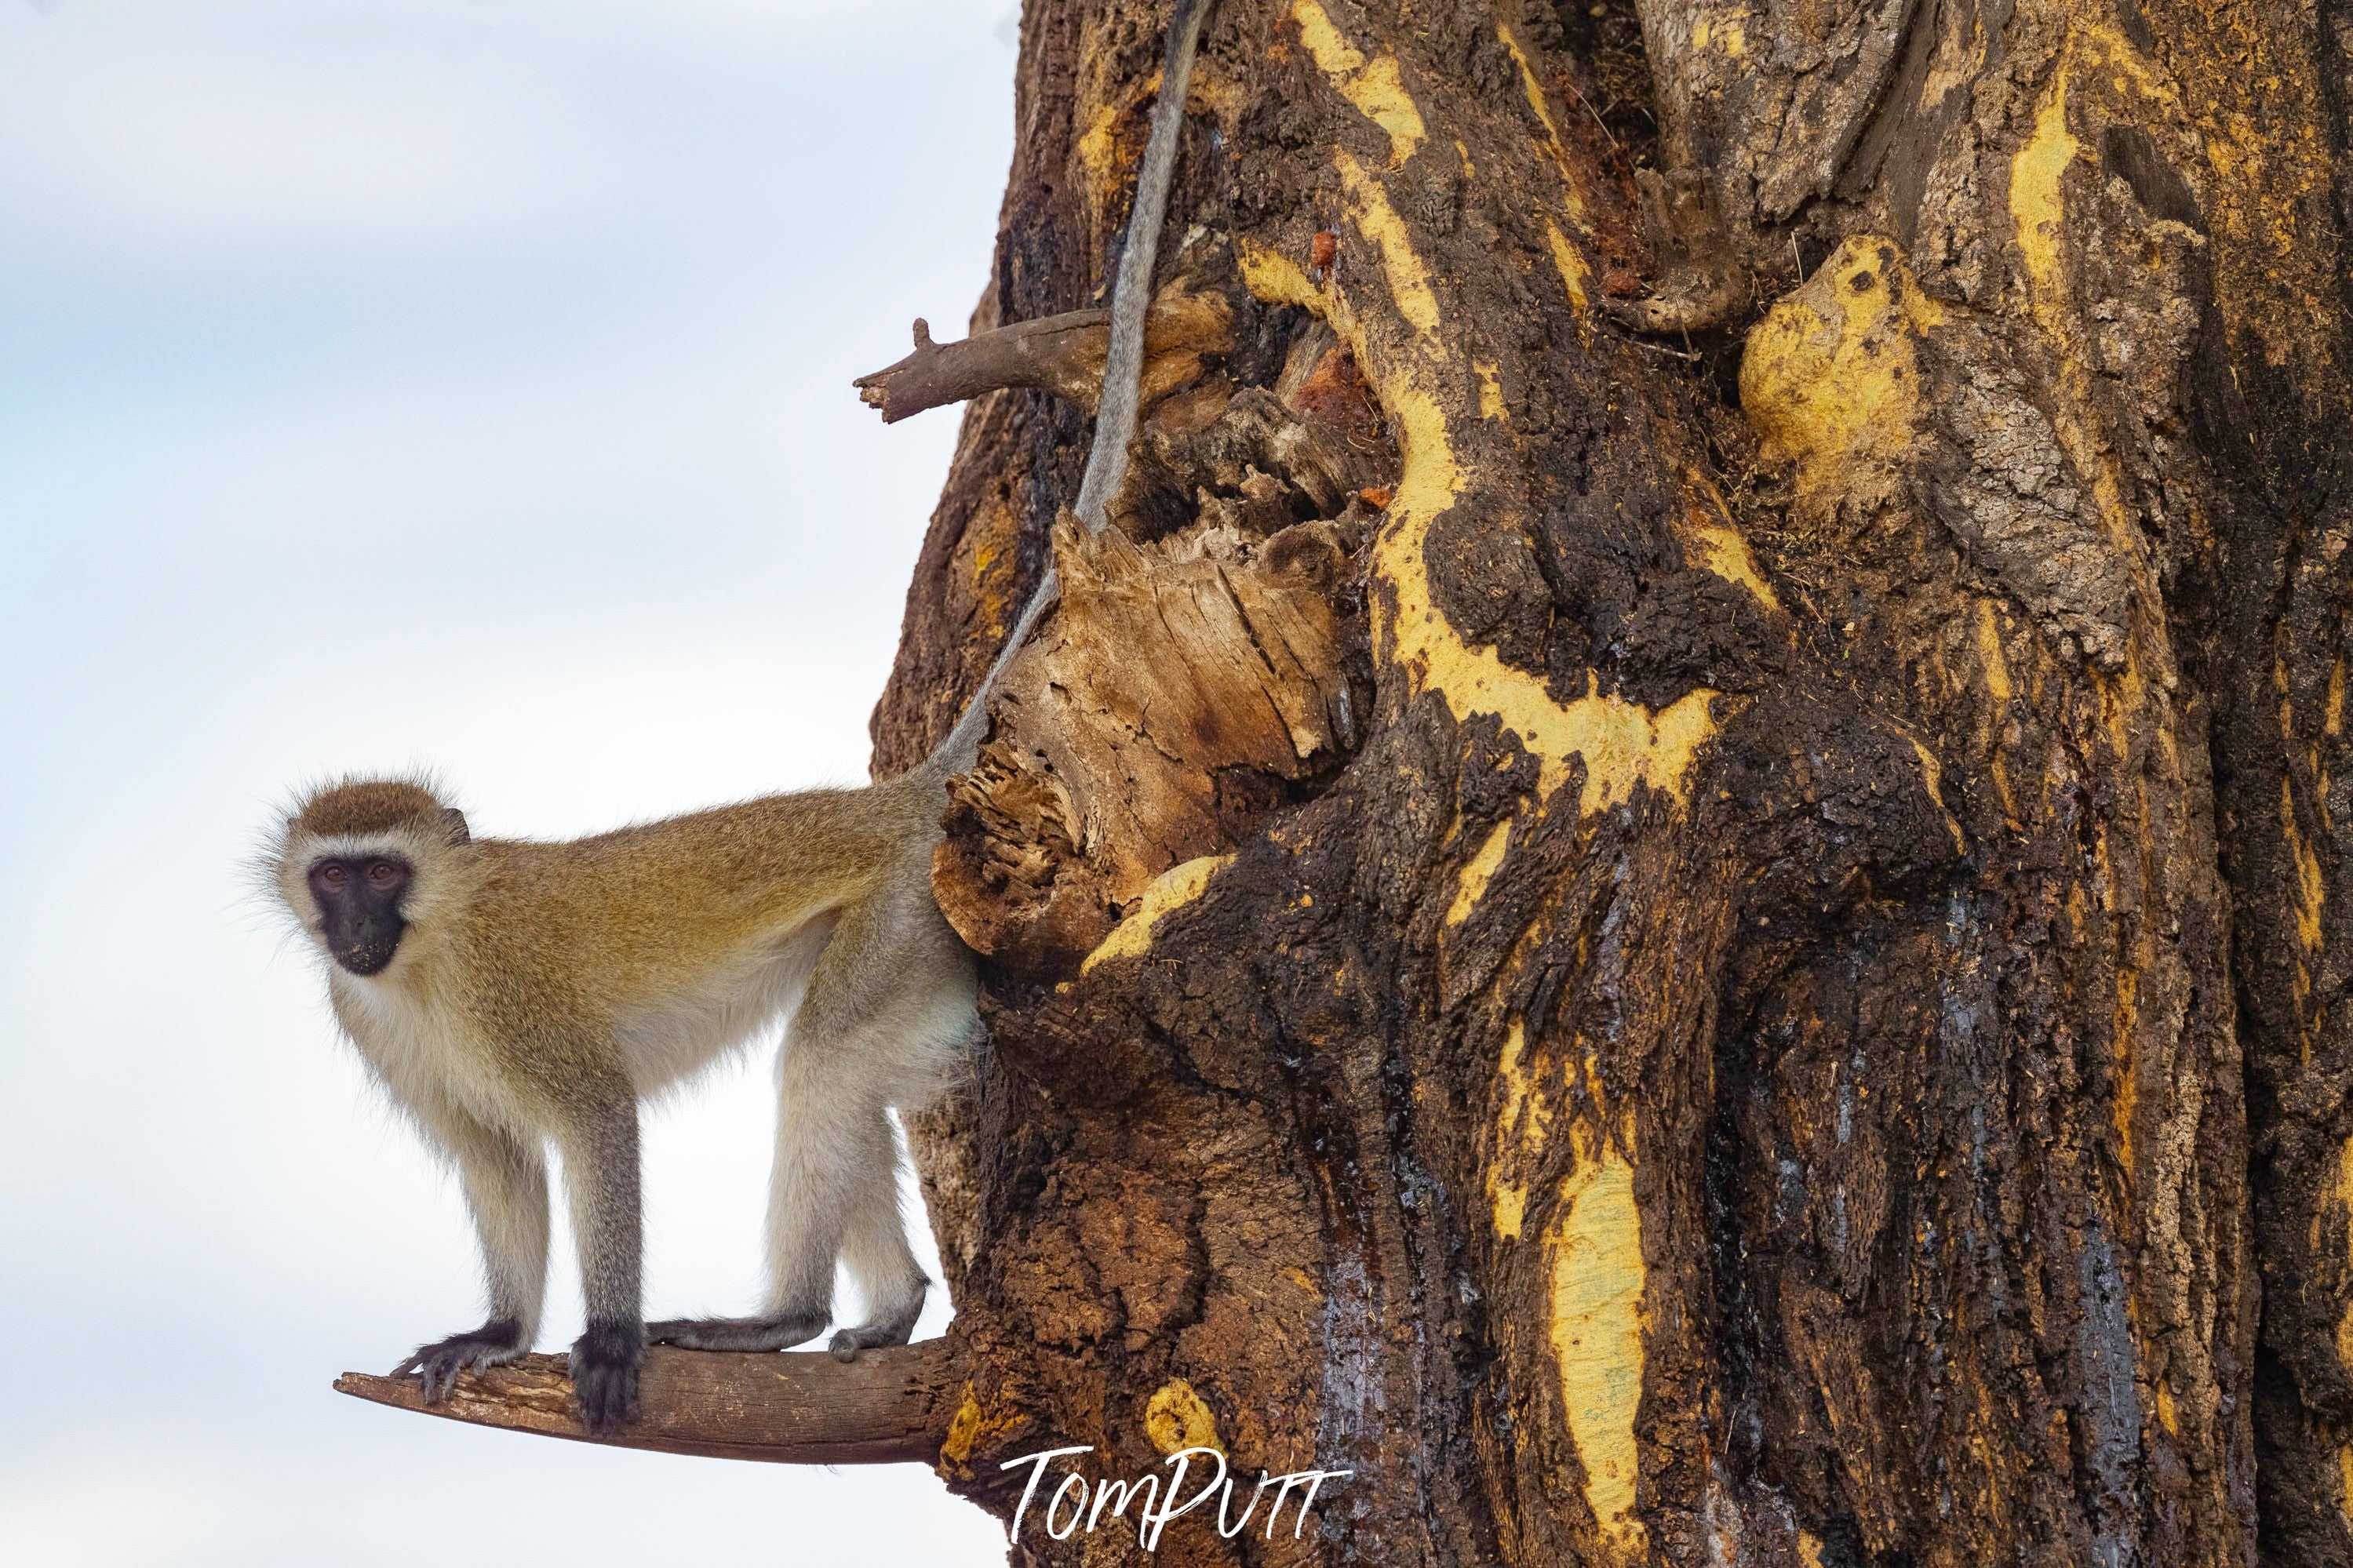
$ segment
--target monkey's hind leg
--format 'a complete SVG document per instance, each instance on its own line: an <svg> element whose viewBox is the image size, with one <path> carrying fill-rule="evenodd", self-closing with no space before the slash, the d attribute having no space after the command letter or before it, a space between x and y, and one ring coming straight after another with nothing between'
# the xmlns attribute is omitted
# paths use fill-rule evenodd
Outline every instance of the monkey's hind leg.
<svg viewBox="0 0 2353 1568"><path fill-rule="evenodd" d="M881 1133L891 1148L890 1163L870 1173L859 1173L860 1187L844 1234L839 1256L861 1298L867 1321L835 1332L828 1346L835 1358L852 1361L860 1350L907 1343L923 1309L930 1283L913 1253L899 1198L902 1161L886 1121Z"/></svg>
<svg viewBox="0 0 2353 1568"><path fill-rule="evenodd" d="M830 1321L835 1257L855 1201L856 1172L878 1163L886 1170L894 1152L878 1106L862 1105L853 1048L808 1028L810 1004L806 1002L781 1058L778 1123L766 1224L769 1283L767 1310L754 1317L663 1320L649 1326L653 1342L700 1350L760 1352L786 1349L815 1338Z"/></svg>
<svg viewBox="0 0 2353 1568"><path fill-rule="evenodd" d="M881 1107L862 1091L856 1032L832 1037L807 1027L818 988L814 985L782 1057L778 1128L767 1217L769 1288L767 1311L753 1318L669 1320L651 1325L649 1334L658 1342L702 1350L773 1351L801 1344L818 1334L830 1321L835 1262L866 1172L889 1171L895 1152Z"/></svg>
<svg viewBox="0 0 2353 1568"><path fill-rule="evenodd" d="M861 1344L903 1342L922 1305L923 1278L907 1249L896 1206L897 1151L884 1109L928 1075L944 1040L967 1038L974 1021L969 959L929 901L927 858L911 858L904 887L845 912L818 963L781 1056L777 1140L768 1212L768 1310L756 1319L665 1320L649 1330L659 1342L712 1350L774 1350L805 1342L830 1322L836 1265L848 1246L876 1319L835 1341L835 1353L851 1357Z"/></svg>

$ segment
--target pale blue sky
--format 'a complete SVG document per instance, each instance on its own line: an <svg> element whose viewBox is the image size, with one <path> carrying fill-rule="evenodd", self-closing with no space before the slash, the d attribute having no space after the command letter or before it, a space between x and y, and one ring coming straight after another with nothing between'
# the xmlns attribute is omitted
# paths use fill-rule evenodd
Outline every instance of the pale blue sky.
<svg viewBox="0 0 2353 1568"><path fill-rule="evenodd" d="M846 384L902 353L912 316L960 323L983 286L1011 140L1012 0L0 0L0 1561L53 1565L999 1562L1001 1535L917 1467L831 1472L603 1451L399 1415L330 1394L336 1371L386 1368L414 1343L477 1321L471 1246L457 1195L374 1097L326 1019L314 974L244 892L240 863L293 783L340 770L430 765L488 834L567 834L776 788L863 777L866 716L890 667L907 578L955 433L952 411L885 429ZM649 1125L649 1309L662 1313L749 1305L772 1107L761 1063L665 1108ZM562 1264L543 1349L577 1331L577 1292Z"/></svg>

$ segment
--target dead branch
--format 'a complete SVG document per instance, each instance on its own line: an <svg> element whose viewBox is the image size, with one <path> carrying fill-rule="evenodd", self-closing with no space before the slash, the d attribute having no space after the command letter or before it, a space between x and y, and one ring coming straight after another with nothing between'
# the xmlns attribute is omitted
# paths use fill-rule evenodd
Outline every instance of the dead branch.
<svg viewBox="0 0 2353 1568"><path fill-rule="evenodd" d="M923 319L913 322L914 352L894 364L854 380L862 402L880 410L886 423L1004 387L1033 387L1051 392L1092 413L1098 399L1107 351L1110 311L1095 308L995 328L947 344L934 343ZM1201 356L1230 347L1230 310L1220 295L1188 293L1180 279L1162 288L1146 319L1144 395L1147 402L1198 374Z"/></svg>
<svg viewBox="0 0 2353 1568"><path fill-rule="evenodd" d="M460 1375L451 1394L438 1405L423 1403L420 1380L348 1373L335 1380L335 1390L372 1402L482 1426L628 1447L697 1456L811 1464L936 1462L961 1386L960 1364L944 1339L867 1353L846 1364L823 1352L722 1353L655 1347L648 1352L641 1378L642 1421L619 1431L593 1438L581 1425L563 1356L532 1355L507 1366Z"/></svg>

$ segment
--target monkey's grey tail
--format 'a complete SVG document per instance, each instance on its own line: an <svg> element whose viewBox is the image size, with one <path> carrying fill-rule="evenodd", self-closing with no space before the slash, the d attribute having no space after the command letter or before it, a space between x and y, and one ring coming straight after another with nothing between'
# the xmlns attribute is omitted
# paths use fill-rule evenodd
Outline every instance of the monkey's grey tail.
<svg viewBox="0 0 2353 1568"><path fill-rule="evenodd" d="M1166 43L1164 70L1114 286L1109 339L1094 433L1074 512L1092 534L1107 527L1106 500L1123 479L1139 409L1146 317L1191 71L1209 0L1176 0ZM987 723L987 704L995 684L1060 591L1051 563L951 732L919 767L944 778L973 766Z"/></svg>
<svg viewBox="0 0 2353 1568"><path fill-rule="evenodd" d="M950 732L918 767L933 773L944 781L948 775L968 770L974 763L987 723L987 700L1002 673L1026 642L1038 621L1059 595L1059 580L1051 563L1006 638L997 657Z"/></svg>
<svg viewBox="0 0 2353 1568"><path fill-rule="evenodd" d="M1176 0L1166 44L1164 70L1114 287L1109 340L1093 438L1074 511L1090 531L1100 531L1107 523L1105 503L1123 479L1138 412L1145 329L1159 238L1174 170L1189 78L1208 0Z"/></svg>

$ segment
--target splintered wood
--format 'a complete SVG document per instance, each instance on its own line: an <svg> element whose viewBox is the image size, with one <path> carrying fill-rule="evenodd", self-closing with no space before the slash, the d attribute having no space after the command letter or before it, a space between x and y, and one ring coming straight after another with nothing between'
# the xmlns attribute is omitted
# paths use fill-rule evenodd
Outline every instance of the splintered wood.
<svg viewBox="0 0 2353 1568"><path fill-rule="evenodd" d="M1393 473L1377 416L1352 374L1335 363L1305 378L1345 412L1310 418L1262 389L1214 393L1209 411L1183 399L1139 438L1130 479L1112 502L1113 527L1091 540L1066 512L1053 538L1062 602L1007 673L979 763L952 786L947 837L936 852L934 887L944 914L975 949L1006 963L1058 973L1076 965L1170 866L1230 848L1273 806L1335 765L1359 736L1371 688L1348 668L1363 640L1356 562L1367 515L1363 497Z"/></svg>

